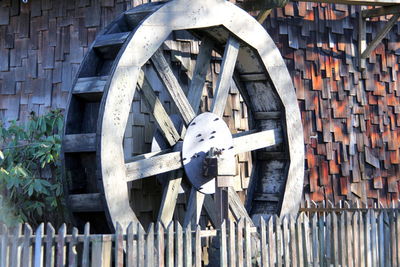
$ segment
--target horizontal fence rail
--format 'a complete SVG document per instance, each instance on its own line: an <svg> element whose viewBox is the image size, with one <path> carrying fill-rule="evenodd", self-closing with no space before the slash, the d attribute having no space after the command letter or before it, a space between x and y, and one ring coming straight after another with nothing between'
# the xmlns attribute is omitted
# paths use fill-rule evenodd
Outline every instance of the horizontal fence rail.
<svg viewBox="0 0 400 267"><path fill-rule="evenodd" d="M208 264L224 266L379 266L400 266L400 218L399 209L377 211L371 210L367 212L357 211L347 211L323 213L319 212L312 214L308 212L301 212L296 218L292 217L279 218L275 216L265 220L261 218L256 228L249 221L241 220L237 223L229 221L223 223L220 230L202 230L198 227L193 229L189 226L183 229L179 223L171 223L167 228L159 224L151 224L146 231L139 223L131 223L127 229L123 229L117 224L115 234L90 234L90 225L86 224L84 231L80 235L75 227L68 234L64 223L57 232L49 223L45 228L42 223L35 231L27 224L10 228L0 225L0 266L96 266L202 266Z"/></svg>

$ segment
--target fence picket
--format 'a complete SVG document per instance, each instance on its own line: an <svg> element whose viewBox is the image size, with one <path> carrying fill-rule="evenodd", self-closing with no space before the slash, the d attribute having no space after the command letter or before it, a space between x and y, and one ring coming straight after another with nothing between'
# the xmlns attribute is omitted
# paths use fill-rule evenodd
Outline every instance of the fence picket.
<svg viewBox="0 0 400 267"><path fill-rule="evenodd" d="M182 227L179 222L176 222L175 227L175 259L176 265L174 266L181 267L183 266L183 236Z"/></svg>
<svg viewBox="0 0 400 267"><path fill-rule="evenodd" d="M138 266L144 266L145 258L144 260L145 248L145 232L142 226L139 222L137 222L138 232L137 251L137 260Z"/></svg>
<svg viewBox="0 0 400 267"><path fill-rule="evenodd" d="M119 222L116 223L115 240L114 259L114 261L115 267L122 267L123 265L123 230Z"/></svg>
<svg viewBox="0 0 400 267"><path fill-rule="evenodd" d="M342 266L346 266L347 264L347 245L346 238L345 217L345 213L343 212L342 211L340 215L339 226L340 224L339 231L339 241L340 247L341 249L339 250L340 254L340 262Z"/></svg>
<svg viewBox="0 0 400 267"><path fill-rule="evenodd" d="M245 237L245 257L246 267L251 267L252 265L252 260L251 241L252 243L251 237L250 226L250 222L246 217L244 221L245 223L244 235Z"/></svg>
<svg viewBox="0 0 400 267"><path fill-rule="evenodd" d="M364 232L365 236L365 256L367 260L367 265L365 266L371 267L372 265L372 253L373 255L371 240L372 231L371 216L371 210L369 210L366 215L365 218Z"/></svg>
<svg viewBox="0 0 400 267"><path fill-rule="evenodd" d="M78 229L74 227L72 232L71 241L69 244L69 256L68 265L71 267L76 267L78 259L77 260L78 255L76 250L78 231Z"/></svg>
<svg viewBox="0 0 400 267"><path fill-rule="evenodd" d="M360 250L359 254L360 260L360 266L364 267L365 265L366 267L366 261L365 253L366 249L365 242L365 234L364 219L363 215L359 210L358 213L358 217L359 223L358 227L359 231L359 238Z"/></svg>
<svg viewBox="0 0 400 267"><path fill-rule="evenodd" d="M372 262L373 266L378 266L379 262L378 261L378 248L377 231L377 227L375 214L374 210L371 210L370 216L371 220L371 236L372 254Z"/></svg>
<svg viewBox="0 0 400 267"><path fill-rule="evenodd" d="M284 266L290 266L290 261L289 242L289 236L288 221L288 217L284 217L282 222L283 236L283 252L282 250L284 262Z"/></svg>
<svg viewBox="0 0 400 267"><path fill-rule="evenodd" d="M22 227L19 223L14 229L12 238L11 239L11 246L10 257L9 264L10 262L10 267L15 267L19 266L20 252L19 243L18 245L18 240L21 234L21 229Z"/></svg>
<svg viewBox="0 0 400 267"><path fill-rule="evenodd" d="M303 219L304 213L302 213L298 215L296 223L297 240L298 256L298 266L300 267L304 267L304 263L305 259L303 252L304 243L303 232ZM270 261L270 265L273 266L271 262Z"/></svg>
<svg viewBox="0 0 400 267"><path fill-rule="evenodd" d="M279 217L275 215L275 222L276 240L276 259L277 267L282 267L282 234L281 225L281 221Z"/></svg>
<svg viewBox="0 0 400 267"><path fill-rule="evenodd" d="M44 225L45 224L41 223L36 230L35 235L34 248L34 267L42 267L43 265L43 248L42 241Z"/></svg>
<svg viewBox="0 0 400 267"><path fill-rule="evenodd" d="M315 213L312 218L312 242L313 260L313 264L311 264L315 267L318 266L319 260L319 254L318 247L319 249L318 238L318 229L317 214Z"/></svg>
<svg viewBox="0 0 400 267"><path fill-rule="evenodd" d="M385 266L390 266L391 264L390 258L391 256L391 245L390 232L389 219L388 215L386 211L383 211L384 232L384 256Z"/></svg>
<svg viewBox="0 0 400 267"><path fill-rule="evenodd" d="M95 237L91 238L92 247L91 262L91 267L99 267L103 266L103 257L102 253L103 247L102 236L93 236Z"/></svg>
<svg viewBox="0 0 400 267"><path fill-rule="evenodd" d="M378 216L378 222L377 226L378 234L378 261L380 265L381 266L385 266L384 251L384 231L383 218L383 214L381 211Z"/></svg>
<svg viewBox="0 0 400 267"><path fill-rule="evenodd" d="M333 259L334 265L335 267L339 266L339 244L338 237L339 239L338 226L338 222L336 213L332 212L331 214L332 216L332 220L333 238Z"/></svg>
<svg viewBox="0 0 400 267"><path fill-rule="evenodd" d="M187 227L184 231L184 241L183 245L184 257L184 266L187 267L191 267L192 265L192 233L191 226L189 223Z"/></svg>
<svg viewBox="0 0 400 267"><path fill-rule="evenodd" d="M296 233L295 222L295 218L292 216L290 216L290 227L289 225L290 233L290 250L291 262L291 266L298 266L297 256L296 241Z"/></svg>
<svg viewBox="0 0 400 267"><path fill-rule="evenodd" d="M88 223L86 223L84 229L83 245L82 256L82 267L88 267L89 265L90 246L90 224Z"/></svg>
<svg viewBox="0 0 400 267"><path fill-rule="evenodd" d="M58 232L57 241L57 252L56 256L57 260L57 266L65 266L66 262L66 257L65 240L66 230L66 226L64 223L60 228Z"/></svg>
<svg viewBox="0 0 400 267"><path fill-rule="evenodd" d="M262 266L266 266L270 265L268 263L267 242L266 227L265 221L263 217L260 217L260 223L261 241L261 260ZM229 266L233 266L235 265L231 265Z"/></svg>
<svg viewBox="0 0 400 267"><path fill-rule="evenodd" d="M155 263L154 258L154 225L155 224L151 223L147 232L146 245L146 250L145 254L146 266L150 267L154 266ZM179 267L181 267L181 265L176 265Z"/></svg>
<svg viewBox="0 0 400 267"><path fill-rule="evenodd" d="M32 234L32 229L30 225L26 224L24 224L24 237L22 251L22 262L21 266L25 267L29 267L31 262L32 248L30 243L30 239Z"/></svg>
<svg viewBox="0 0 400 267"><path fill-rule="evenodd" d="M45 263L46 267L49 266L54 266L55 258L55 246L53 246L53 239L55 234L55 230L51 224L49 223L47 223L46 232L46 246Z"/></svg>
<svg viewBox="0 0 400 267"><path fill-rule="evenodd" d="M127 231L126 229L127 234L126 247L126 263L127 267L132 267L137 266L137 242L135 238L135 236L137 233L137 223L131 222L128 226Z"/></svg>
<svg viewBox="0 0 400 267"><path fill-rule="evenodd" d="M201 231L200 226L197 226L195 234L195 267L201 267L201 257L202 256L201 249Z"/></svg>
<svg viewBox="0 0 400 267"><path fill-rule="evenodd" d="M396 228L397 246L397 252L396 256L397 260L397 265L400 266L400 217L399 210L396 210L395 214L396 220Z"/></svg>
<svg viewBox="0 0 400 267"><path fill-rule="evenodd" d="M225 220L221 223L221 227L219 233L219 240L220 262L220 266L227 266L227 246L226 227L226 222Z"/></svg>
<svg viewBox="0 0 400 267"><path fill-rule="evenodd" d="M243 245L243 234L244 220L245 219L241 218L238 223L237 226L237 247L238 259L237 264L238 262L238 267L243 267L244 264L243 259L244 258L243 255L244 250Z"/></svg>
<svg viewBox="0 0 400 267"><path fill-rule="evenodd" d="M1 229L0 248L0 266L8 266L8 259L9 251L8 246L9 248L8 241L9 238L8 233L8 229L5 224L1 225Z"/></svg>
<svg viewBox="0 0 400 267"><path fill-rule="evenodd" d="M353 237L352 226L351 222L352 220L351 215L349 212L345 212L346 226L346 233L347 251L347 266L349 267L353 267L354 262L353 255L353 245L352 243L354 238Z"/></svg>
<svg viewBox="0 0 400 267"><path fill-rule="evenodd" d="M396 238L395 215L395 210L393 209L389 214L389 218L390 234L390 238L391 256L391 263L392 267L397 267L397 251L396 242Z"/></svg>
<svg viewBox="0 0 400 267"><path fill-rule="evenodd" d="M353 213L352 227L353 229L353 246L352 246L354 265L355 267L359 267L359 257L360 245L359 221L358 212L354 212L356 213Z"/></svg>
<svg viewBox="0 0 400 267"><path fill-rule="evenodd" d="M309 219L307 215L305 214L304 213L303 220L303 226L304 244L305 244L303 249L305 254L305 266L309 266L312 262L313 256L311 247L310 242L310 230Z"/></svg>
<svg viewBox="0 0 400 267"><path fill-rule="evenodd" d="M235 236L235 223L231 220L228 221L229 235L228 239L229 241L228 246L229 266L236 266L236 255Z"/></svg>
<svg viewBox="0 0 400 267"><path fill-rule="evenodd" d="M158 222L156 227L157 235L156 239L157 261L158 266L163 266L165 265L164 256L164 229L163 225L159 222Z"/></svg>
<svg viewBox="0 0 400 267"><path fill-rule="evenodd" d="M166 249L166 266L169 267L173 267L174 265L174 224L172 221L167 228L167 232Z"/></svg>

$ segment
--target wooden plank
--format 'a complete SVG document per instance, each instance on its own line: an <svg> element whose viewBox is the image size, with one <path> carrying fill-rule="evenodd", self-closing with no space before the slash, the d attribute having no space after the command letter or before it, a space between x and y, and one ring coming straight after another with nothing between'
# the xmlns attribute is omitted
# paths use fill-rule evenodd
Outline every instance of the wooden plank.
<svg viewBox="0 0 400 267"><path fill-rule="evenodd" d="M266 226L265 221L263 217L260 217L260 224L261 242L261 262L262 266L269 266L268 260L267 241ZM229 266L233 266L235 265L231 265Z"/></svg>
<svg viewBox="0 0 400 267"><path fill-rule="evenodd" d="M240 198L236 192L232 187L228 187L228 192L229 206L231 211L237 221L242 218L246 218L249 222L251 225L251 227L255 227L243 204Z"/></svg>
<svg viewBox="0 0 400 267"><path fill-rule="evenodd" d="M123 235L123 230L119 222L116 223L115 240L114 257L114 261L115 267L123 267L124 263L123 256L124 252Z"/></svg>
<svg viewBox="0 0 400 267"><path fill-rule="evenodd" d="M196 229L195 236L195 242L194 240L195 250L194 254L195 258L194 265L195 267L199 267L203 266L201 264L202 253L201 246L201 230L199 224Z"/></svg>
<svg viewBox="0 0 400 267"><path fill-rule="evenodd" d="M193 109L193 110L196 115L199 109L201 98L203 91L207 73L210 66L211 61L211 57L214 44L210 38L204 38L201 43L200 48L199 54L198 54L193 76L190 85L188 92L188 100Z"/></svg>
<svg viewBox="0 0 400 267"><path fill-rule="evenodd" d="M176 222L175 225L175 239L174 237L175 243L175 248L174 246L175 254L175 266L178 267L182 267L183 265L183 234L182 227L179 222Z"/></svg>
<svg viewBox="0 0 400 267"><path fill-rule="evenodd" d="M96 48L101 48L111 46L122 46L127 39L131 32L122 32L120 33L104 34L97 37L94 43L93 47Z"/></svg>
<svg viewBox="0 0 400 267"><path fill-rule="evenodd" d="M17 224L14 229L12 235L11 242L10 257L9 261L10 267L15 267L19 266L20 262L20 248L18 242L19 237L21 236L21 232L22 226L19 224Z"/></svg>
<svg viewBox="0 0 400 267"><path fill-rule="evenodd" d="M266 201L275 202L279 202L281 198L281 195L278 193L255 193L253 199L253 200L258 201Z"/></svg>
<svg viewBox="0 0 400 267"><path fill-rule="evenodd" d="M145 235L146 233L140 223L137 224L138 230L137 249L137 266L144 266L145 260Z"/></svg>
<svg viewBox="0 0 400 267"><path fill-rule="evenodd" d="M92 152L96 151L96 135L95 133L92 133L88 134L67 134L64 136L63 143L63 149L65 153L69 153L88 152Z"/></svg>
<svg viewBox="0 0 400 267"><path fill-rule="evenodd" d="M36 230L35 234L34 249L34 262L33 260L34 267L42 267L43 265L43 256L44 252L43 245L42 241L44 232L44 225L45 224L41 223Z"/></svg>
<svg viewBox="0 0 400 267"><path fill-rule="evenodd" d="M373 255L372 249L371 236L372 232L371 217L371 210L370 210L366 213L365 218L365 227L364 231L365 237L365 251L366 265L367 267L371 267L372 265L372 253Z"/></svg>
<svg viewBox="0 0 400 267"><path fill-rule="evenodd" d="M318 237L318 223L317 214L315 213L312 218L312 245L313 257L313 261L312 265L315 267L318 266L320 260L319 249L318 251L319 246Z"/></svg>
<svg viewBox="0 0 400 267"><path fill-rule="evenodd" d="M353 215L352 225L353 235L353 240L352 244L353 254L354 265L355 267L359 267L360 265L360 245L361 247L360 240L359 223L360 217L359 219L359 214L358 212L354 212Z"/></svg>
<svg viewBox="0 0 400 267"><path fill-rule="evenodd" d="M240 44L234 37L230 37L227 42L225 49L221 66L221 71L219 75L215 91L215 97L211 107L211 111L217 115L217 116L222 117L224 112L231 84L236 62L239 51Z"/></svg>
<svg viewBox="0 0 400 267"><path fill-rule="evenodd" d="M72 93L90 101L95 101L100 99L104 91L108 78L108 76L101 76L99 77L90 77L78 78L77 81L74 86L73 91Z"/></svg>
<svg viewBox="0 0 400 267"><path fill-rule="evenodd" d="M157 220L161 222L164 226L168 225L172 220L175 209L181 183L183 175L183 170L177 170L170 173L169 181L165 186L159 211L158 219Z"/></svg>
<svg viewBox="0 0 400 267"><path fill-rule="evenodd" d="M95 212L104 211L103 203L101 198L101 194L99 193L92 193L90 194L79 194L69 195L68 198L68 206L71 210L73 212Z"/></svg>
<svg viewBox="0 0 400 267"><path fill-rule="evenodd" d="M171 119L166 111L163 106L161 102L156 95L150 84L142 71L141 71L139 76L137 85L145 101L147 107L153 116L157 124L160 131L167 141L170 146L174 146L179 140L180 136L175 127Z"/></svg>
<svg viewBox="0 0 400 267"><path fill-rule="evenodd" d="M8 266L9 260L9 236L8 229L5 224L2 224L0 227L1 227L0 246L0 266Z"/></svg>
<svg viewBox="0 0 400 267"><path fill-rule="evenodd" d="M163 225L159 222L158 221L156 229L157 233L156 243L157 255L157 261L158 265L156 266L164 266L165 263L164 258L165 260L164 251L164 246L165 248L164 241L164 229Z"/></svg>
<svg viewBox="0 0 400 267"><path fill-rule="evenodd" d="M300 267L304 267L305 257L303 251L304 234L303 227L303 221L304 213L300 213L297 218L296 223L296 232L297 234L296 245L298 249L298 266Z"/></svg>
<svg viewBox="0 0 400 267"><path fill-rule="evenodd" d="M267 112L254 112L254 119L259 120L275 120L282 119L282 112L278 111L271 111Z"/></svg>
<svg viewBox="0 0 400 267"><path fill-rule="evenodd" d="M164 3L162 2L152 2L154 3L149 3L140 7L137 7L133 9L131 9L125 12L124 15L126 19L131 27L135 27L144 19L150 14L154 12L161 7Z"/></svg>
<svg viewBox="0 0 400 267"><path fill-rule="evenodd" d="M234 221L230 220L228 222L229 235L228 240L228 266L236 266L236 252L237 254L235 241L236 240L235 235L235 225Z"/></svg>
<svg viewBox="0 0 400 267"><path fill-rule="evenodd" d="M347 263L347 247L346 238L345 233L346 235L345 220L345 215L343 211L339 216L339 239L340 248L341 254L340 252L341 259L340 257L340 262L344 267Z"/></svg>
<svg viewBox="0 0 400 267"><path fill-rule="evenodd" d="M86 223L84 229L83 243L82 258L82 267L89 267L90 245L90 241L89 237L90 233L90 224L88 223Z"/></svg>
<svg viewBox="0 0 400 267"><path fill-rule="evenodd" d="M395 211L396 228L397 245L397 254L395 255L399 255L400 253L400 215L398 210ZM400 257L397 256L397 266L400 266Z"/></svg>
<svg viewBox="0 0 400 267"><path fill-rule="evenodd" d="M391 264L393 267L397 267L398 266L397 261L398 256L397 252L398 250L396 240L397 239L396 230L395 212L393 209L393 211L389 213L389 217L390 233L390 238L391 256Z"/></svg>
<svg viewBox="0 0 400 267"><path fill-rule="evenodd" d="M172 99L175 103L185 124L187 126L196 115L186 96L173 72L165 58L161 49L158 49L152 57L151 59L157 71L157 73L166 88Z"/></svg>
<svg viewBox="0 0 400 267"><path fill-rule="evenodd" d="M380 212L378 216L377 230L378 238L377 248L378 252L378 261L380 266L388 266L386 265L385 264L385 256L384 258L385 251L384 253L385 248L384 244L385 240L384 235L384 227L383 212Z"/></svg>
<svg viewBox="0 0 400 267"><path fill-rule="evenodd" d="M250 227L252 227L253 223L252 221L245 217L244 219L245 229L244 227L245 251L245 266L247 267L251 267L252 265L252 243Z"/></svg>
<svg viewBox="0 0 400 267"><path fill-rule="evenodd" d="M166 240L166 266L169 267L173 267L174 265L174 222L171 222L168 226L166 230L167 231Z"/></svg>
<svg viewBox="0 0 400 267"><path fill-rule="evenodd" d="M77 245L78 241L77 239L78 233L78 229L74 227L73 228L72 232L71 241L69 242L68 261L68 265L72 267L74 267L78 266L78 260Z"/></svg>
<svg viewBox="0 0 400 267"><path fill-rule="evenodd" d="M146 244L145 259L145 266L155 266L154 253L154 225L155 224L151 223L147 232ZM123 247L121 252L123 253ZM123 266L122 264L121 267Z"/></svg>
<svg viewBox="0 0 400 267"><path fill-rule="evenodd" d="M240 81L245 82L251 82L262 81L266 81L267 79L267 75L266 77L265 73L240 73L239 76Z"/></svg>
<svg viewBox="0 0 400 267"><path fill-rule="evenodd" d="M126 250L126 263L127 267L132 267L137 266L136 256L137 246L137 242L135 239L136 232L137 228L137 223L135 223L131 222L128 226L126 232L127 230Z"/></svg>
<svg viewBox="0 0 400 267"><path fill-rule="evenodd" d="M383 212L384 230L384 263L386 266L390 266L391 264L391 257L396 257L396 256L391 254L391 248L390 223L388 213L385 211L381 211Z"/></svg>
<svg viewBox="0 0 400 267"><path fill-rule="evenodd" d="M255 150L271 146L278 144L282 142L282 138L278 130L265 130L265 131L253 133L250 130L248 134L244 134L241 136L233 138L234 144L234 154L238 154Z"/></svg>
<svg viewBox="0 0 400 267"><path fill-rule="evenodd" d="M375 37L364 51L362 52L361 57L362 58L368 58L373 50L380 44L383 39L388 34L391 29L397 22L400 16L400 14L394 14L391 18L385 25L376 35Z"/></svg>
<svg viewBox="0 0 400 267"><path fill-rule="evenodd" d="M30 225L28 224L24 224L24 232L22 248L22 257L21 266L27 267L31 265L32 249L32 247L30 243L32 234L32 229Z"/></svg>
<svg viewBox="0 0 400 267"><path fill-rule="evenodd" d="M236 243L237 250L237 261L238 267L243 267L244 265L244 261L243 263L244 257L244 253L243 255L244 250L243 245L243 234L244 222L244 218L240 218L242 219L238 220L237 229L237 245Z"/></svg>
<svg viewBox="0 0 400 267"><path fill-rule="evenodd" d="M54 266L55 258L55 246L53 246L53 239L55 234L55 230L51 224L49 223L47 223L46 230L46 245L45 264L47 266ZM83 265L81 266L85 267L87 266Z"/></svg>
<svg viewBox="0 0 400 267"><path fill-rule="evenodd" d="M363 214L360 212L356 212L358 213L359 223L358 227L359 231L359 237L360 251L359 256L360 254L360 266L366 266L365 246L365 238L364 231L365 233Z"/></svg>
<svg viewBox="0 0 400 267"><path fill-rule="evenodd" d="M199 192L194 188L192 188L190 192L188 205L185 216L184 221L184 225L185 229L190 223L193 227L197 225L200 219L201 212L205 197L205 194L203 194Z"/></svg>
<svg viewBox="0 0 400 267"><path fill-rule="evenodd" d="M220 245L219 249L220 255L220 266L227 266L228 261L227 248L227 239L226 226L226 222L227 221L223 220L220 226L219 237Z"/></svg>
<svg viewBox="0 0 400 267"><path fill-rule="evenodd" d="M372 265L374 266L378 266L379 262L378 255L378 249L377 228L375 212L372 209L370 213L371 231L371 236L372 254Z"/></svg>
<svg viewBox="0 0 400 267"><path fill-rule="evenodd" d="M91 238L91 261L91 267L102 266L103 262L101 261L103 260L102 253L102 240L101 236L98 236L94 238Z"/></svg>
<svg viewBox="0 0 400 267"><path fill-rule="evenodd" d="M66 250L65 245L66 227L65 223L59 228L58 233L58 235L56 239L57 243L57 247L56 262L57 266L64 266L66 263Z"/></svg>
<svg viewBox="0 0 400 267"><path fill-rule="evenodd" d="M171 152L165 154L157 155L144 159L128 163L125 164L126 168L127 178L127 182L134 181L143 178L175 170L183 167L180 152Z"/></svg>
<svg viewBox="0 0 400 267"><path fill-rule="evenodd" d="M184 266L187 267L191 267L192 265L192 234L191 225L189 224L184 230L184 241L183 245L184 261Z"/></svg>
<svg viewBox="0 0 400 267"><path fill-rule="evenodd" d="M338 222L336 213L332 212L331 215L332 215L332 219L333 237L333 262L335 267L338 266L339 266L339 237L338 226Z"/></svg>
<svg viewBox="0 0 400 267"><path fill-rule="evenodd" d="M363 18L367 18L383 16L395 14L400 12L400 5L394 5L390 6L386 6L377 8L367 9L361 11L361 14Z"/></svg>
<svg viewBox="0 0 400 267"><path fill-rule="evenodd" d="M325 259L325 266L331 266L331 262L332 248L331 250L332 244L332 216L330 213L326 215L326 224L325 231L326 229L325 236L325 251L324 255Z"/></svg>
<svg viewBox="0 0 400 267"><path fill-rule="evenodd" d="M290 252L289 245L290 241L289 234L290 236L288 225L288 218L286 215L283 219L282 223L283 235L283 254L284 266L290 266Z"/></svg>
<svg viewBox="0 0 400 267"><path fill-rule="evenodd" d="M282 231L281 227L282 227L281 219L276 215L274 215L275 224L276 242L276 266L278 267L282 267L282 257L283 253L282 249L282 240L283 242L282 235Z"/></svg>
<svg viewBox="0 0 400 267"><path fill-rule="evenodd" d="M347 266L352 267L354 266L353 255L353 246L352 242L354 241L354 238L352 230L352 226L351 213L347 211L345 212L346 220L346 234L347 252Z"/></svg>

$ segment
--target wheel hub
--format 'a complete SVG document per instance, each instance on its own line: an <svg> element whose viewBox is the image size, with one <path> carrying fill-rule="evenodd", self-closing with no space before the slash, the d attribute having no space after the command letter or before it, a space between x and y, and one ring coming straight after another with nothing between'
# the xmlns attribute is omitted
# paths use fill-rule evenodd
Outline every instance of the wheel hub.
<svg viewBox="0 0 400 267"><path fill-rule="evenodd" d="M204 194L211 194L215 193L215 181L214 177L204 176L204 162L210 150L219 151L219 157L224 158L234 157L233 146L233 140L232 135L226 123L221 118L214 114L206 112L199 115L192 121L187 129L182 148L182 159L186 175L191 184L200 192Z"/></svg>

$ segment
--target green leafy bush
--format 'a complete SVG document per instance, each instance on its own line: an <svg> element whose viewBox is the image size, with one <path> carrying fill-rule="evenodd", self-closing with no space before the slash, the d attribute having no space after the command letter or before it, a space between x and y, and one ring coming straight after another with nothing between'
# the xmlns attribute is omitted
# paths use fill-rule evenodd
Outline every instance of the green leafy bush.
<svg viewBox="0 0 400 267"><path fill-rule="evenodd" d="M34 225L40 222L51 222L55 224L64 219L64 211L62 201L62 188L60 168L60 160L61 140L60 136L63 126L63 117L60 110L54 110L43 116L37 116L33 113L31 113L30 119L26 125L21 125L14 121L7 128L0 121L0 221L9 225L19 222L28 222Z"/></svg>

